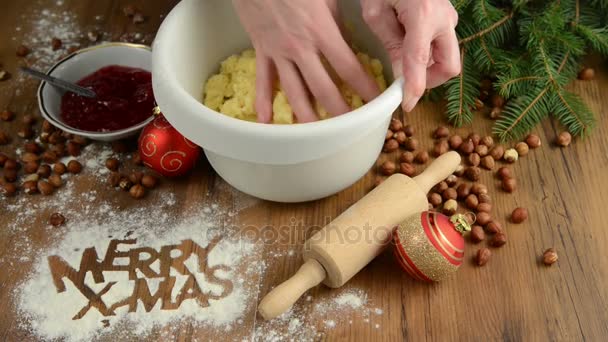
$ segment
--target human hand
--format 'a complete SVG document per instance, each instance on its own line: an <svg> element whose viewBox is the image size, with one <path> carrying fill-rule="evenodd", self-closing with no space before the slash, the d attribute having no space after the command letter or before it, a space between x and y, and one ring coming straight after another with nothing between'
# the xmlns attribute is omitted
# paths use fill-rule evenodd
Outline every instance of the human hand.
<svg viewBox="0 0 608 342"><path fill-rule="evenodd" d="M391 60L396 77L405 76L403 109L409 113L414 107L427 89L436 87L459 74L461 67L459 46L455 30L458 20L458 15L449 0L361 0L364 19L386 48Z"/></svg>
<svg viewBox="0 0 608 342"><path fill-rule="evenodd" d="M338 12L337 0L233 0L234 5L256 51L256 108L259 122L270 123L272 116L273 86L277 72L284 91L300 123L316 121L317 115L311 103L309 92L331 115L341 115L351 110L322 63L323 56L342 80L346 83L366 101L370 101L380 93L376 83L365 71L342 36L335 18Z"/></svg>

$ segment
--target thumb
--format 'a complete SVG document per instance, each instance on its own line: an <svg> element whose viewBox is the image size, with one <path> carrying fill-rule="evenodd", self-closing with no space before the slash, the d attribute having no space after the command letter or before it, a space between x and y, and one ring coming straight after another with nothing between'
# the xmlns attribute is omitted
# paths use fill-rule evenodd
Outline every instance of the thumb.
<svg viewBox="0 0 608 342"><path fill-rule="evenodd" d="M362 0L363 17L366 22L372 31L379 39L387 51L391 60L394 75L396 79L402 76L403 71L402 66L402 51L403 40L405 33L403 27L398 20L396 12L390 4L384 0Z"/></svg>

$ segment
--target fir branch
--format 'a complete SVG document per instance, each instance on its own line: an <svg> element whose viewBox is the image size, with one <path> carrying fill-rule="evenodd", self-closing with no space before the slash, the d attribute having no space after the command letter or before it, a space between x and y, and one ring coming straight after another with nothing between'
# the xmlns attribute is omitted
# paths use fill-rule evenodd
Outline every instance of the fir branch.
<svg viewBox="0 0 608 342"><path fill-rule="evenodd" d="M535 84L534 81L539 81L544 79L539 76L524 76L520 77L501 82L500 76L497 83L498 85L498 91L500 95L506 98L509 98L527 93L527 89L531 86Z"/></svg>
<svg viewBox="0 0 608 342"><path fill-rule="evenodd" d="M521 138L543 119L548 115L549 111L546 100L546 96L550 88L546 87L539 92L535 97L525 95L515 100L509 102L502 112L502 116L496 123L493 129L493 133L498 136L501 141L511 140Z"/></svg>
<svg viewBox="0 0 608 342"><path fill-rule="evenodd" d="M572 93L564 90L561 90L555 93L557 98L551 112L571 133L582 137L588 135L594 126L596 122L593 114L578 95Z"/></svg>
<svg viewBox="0 0 608 342"><path fill-rule="evenodd" d="M471 108L475 105L475 101L479 93L479 80L481 76L474 67L472 62L466 52L466 48L461 49L461 63L462 67L461 74L447 82L445 86L445 96L448 102L447 109L447 115L450 122L457 126L461 126L472 121L473 115Z"/></svg>
<svg viewBox="0 0 608 342"><path fill-rule="evenodd" d="M505 24L511 19L513 18L514 13L515 12L511 11L501 19L488 27L474 34L459 40L459 44L462 45L472 41L485 35L492 32L498 28Z"/></svg>

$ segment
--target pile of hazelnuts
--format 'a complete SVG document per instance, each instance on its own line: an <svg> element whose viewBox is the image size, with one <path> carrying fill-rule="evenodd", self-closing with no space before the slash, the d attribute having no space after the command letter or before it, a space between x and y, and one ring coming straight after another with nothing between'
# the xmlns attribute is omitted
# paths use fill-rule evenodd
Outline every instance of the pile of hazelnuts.
<svg viewBox="0 0 608 342"><path fill-rule="evenodd" d="M441 126L433 131L434 145L430 152L420 146L419 142L414 136L414 128L410 125L404 125L400 119L393 118L386 136L383 152L392 155L398 152L398 163L391 160L384 161L379 167L380 176L376 178L375 186L380 185L386 177L398 172L412 177L417 175L415 164L425 165L432 157L437 157L451 150L459 152L463 157L465 164L460 166L454 173L434 187L428 195L429 210L440 211L449 216L458 212L475 214L467 216L471 219L472 229L468 237L472 243L477 244L487 240L488 247L499 248L507 244L507 235L501 224L492 214L492 200L487 186L479 182L483 170L494 172L500 181L500 188L507 193L514 193L517 188L517 182L509 166L528 154L530 150L541 146L541 141L538 135L532 134L509 148L495 142L491 136L481 136L474 132L465 137L456 134L450 135L449 127ZM474 256L474 262L479 266L483 266L490 260L491 252L490 248L480 248ZM512 211L510 219L512 223L519 224L528 219L528 211L524 208L517 208ZM570 133L564 132L557 138L556 143L561 146L568 146L571 140L566 140ZM499 167L499 162L505 165Z"/></svg>
<svg viewBox="0 0 608 342"><path fill-rule="evenodd" d="M66 133L53 127L48 121L44 121L38 128L36 124L37 120L33 115L24 115L21 119L15 135L19 141L14 142L12 137L0 127L0 146L15 143L16 146L12 155L0 151L0 167L2 171L2 177L0 177L0 193L7 197L16 196L19 192L29 195L51 195L63 185L63 175L70 174L79 174L83 167L81 163L74 159L66 164L59 161L66 156L79 157L82 149L88 142L85 138ZM6 110L0 112L0 121L7 124L17 120L17 115L13 112ZM15 152L21 151L20 156Z"/></svg>
<svg viewBox="0 0 608 342"><path fill-rule="evenodd" d="M145 197L147 190L153 189L157 186L159 181L157 177L151 174L145 174L144 172L136 170L127 175L119 172L119 169L122 163L116 158L112 157L107 159L105 163L106 168L111 171L108 182L112 188L119 188L126 192L128 192L133 199L140 199ZM134 164L139 166L143 165L138 152L134 152L132 159Z"/></svg>

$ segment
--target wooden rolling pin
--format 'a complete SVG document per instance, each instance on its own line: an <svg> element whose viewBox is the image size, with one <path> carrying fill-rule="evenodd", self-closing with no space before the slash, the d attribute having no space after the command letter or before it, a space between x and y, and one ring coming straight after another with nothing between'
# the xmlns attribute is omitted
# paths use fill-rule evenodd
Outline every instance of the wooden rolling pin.
<svg viewBox="0 0 608 342"><path fill-rule="evenodd" d="M315 234L305 243L303 256L305 263L294 276L271 291L260 303L258 309L264 319L271 319L287 311L303 293L323 282L329 287L336 288L343 285L378 255L379 255L390 240L394 228L403 220L413 214L428 210L427 194L434 185L442 181L454 172L460 164L461 158L457 152L449 152L436 159L425 172L413 179L402 174L394 174L366 196L352 206L327 226Z"/></svg>

